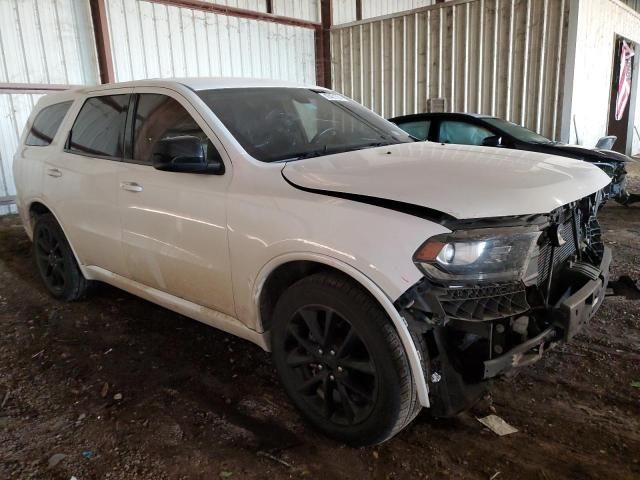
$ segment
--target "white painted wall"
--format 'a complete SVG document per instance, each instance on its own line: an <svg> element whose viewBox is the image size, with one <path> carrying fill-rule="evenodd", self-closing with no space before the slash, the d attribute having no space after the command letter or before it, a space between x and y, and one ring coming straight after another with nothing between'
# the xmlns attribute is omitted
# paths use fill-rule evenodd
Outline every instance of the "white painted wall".
<svg viewBox="0 0 640 480"><path fill-rule="evenodd" d="M576 126L580 145L593 147L599 138L606 134L614 56L614 44L616 35L621 35L640 44L640 13L615 0L583 0L579 2L575 59L575 66L571 104L570 143L576 143ZM634 138L632 153L640 152L640 142L634 131ZM635 124L640 131L640 104L637 103ZM636 88L640 87L640 77L635 77ZM635 62L640 62L640 48Z"/></svg>
<svg viewBox="0 0 640 480"><path fill-rule="evenodd" d="M217 14L143 1L117 0L107 0L109 28L116 81L123 81L148 78L224 76L280 79L303 83L316 84L314 30L262 21Z"/></svg>

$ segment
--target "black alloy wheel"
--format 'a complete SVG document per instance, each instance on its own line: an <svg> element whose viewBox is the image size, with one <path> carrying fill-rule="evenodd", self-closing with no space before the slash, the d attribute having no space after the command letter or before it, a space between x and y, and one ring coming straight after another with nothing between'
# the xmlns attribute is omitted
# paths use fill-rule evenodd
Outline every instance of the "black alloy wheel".
<svg viewBox="0 0 640 480"><path fill-rule="evenodd" d="M317 415L339 425L354 425L366 419L373 409L378 387L378 378L374 362L365 344L350 323L339 314L326 306L313 305L303 307L295 313L288 323L287 336L285 343L287 374L291 376L297 390L305 399L309 408L315 411Z"/></svg>
<svg viewBox="0 0 640 480"><path fill-rule="evenodd" d="M86 293L89 283L84 277L78 266L74 255L62 229L52 214L44 214L36 217L33 231L34 255L37 268L47 289L54 297L68 301L73 301L82 298Z"/></svg>
<svg viewBox="0 0 640 480"><path fill-rule="evenodd" d="M61 240L58 235L58 232L52 229L50 225L44 224L38 230L34 239L35 245L37 265L45 284L51 293L58 296L63 294L65 286L66 278L64 256L61 246Z"/></svg>
<svg viewBox="0 0 640 480"><path fill-rule="evenodd" d="M316 428L328 436L353 446L376 445L394 436L414 418L421 408L405 350L394 326L379 303L355 281L337 272L328 271L312 274L291 285L279 298L275 306L271 331L271 345L275 365L289 397L305 418Z"/></svg>

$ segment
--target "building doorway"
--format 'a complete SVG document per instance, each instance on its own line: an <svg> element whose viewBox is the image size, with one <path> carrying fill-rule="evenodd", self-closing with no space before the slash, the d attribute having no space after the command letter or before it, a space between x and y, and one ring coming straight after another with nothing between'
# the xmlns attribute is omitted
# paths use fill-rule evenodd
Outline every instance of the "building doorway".
<svg viewBox="0 0 640 480"><path fill-rule="evenodd" d="M612 148L621 153L628 153L632 139L633 120L629 118L631 109L630 102L635 81L634 74L634 62L637 48L635 43L621 36L617 36L615 43L613 69L607 135L615 135L617 139Z"/></svg>

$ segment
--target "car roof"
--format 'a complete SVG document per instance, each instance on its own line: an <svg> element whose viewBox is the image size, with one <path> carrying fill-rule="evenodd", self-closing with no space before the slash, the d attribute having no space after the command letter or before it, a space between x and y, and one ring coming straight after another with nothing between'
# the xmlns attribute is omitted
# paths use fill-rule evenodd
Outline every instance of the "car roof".
<svg viewBox="0 0 640 480"><path fill-rule="evenodd" d="M71 90L78 93L95 92L120 87L135 87L142 86L173 87L180 85L196 91L202 90L232 88L282 87L287 88L311 88L325 90L323 87L319 87L311 84L303 84L279 80L227 77L210 77L186 78L147 79L90 86L83 86Z"/></svg>
<svg viewBox="0 0 640 480"><path fill-rule="evenodd" d="M302 84L280 80L226 77L211 77L189 78L147 79L96 85L78 86L74 88L50 93L41 98L38 103L38 110L53 104L74 100L79 96L96 94L102 91L117 88L132 88L144 86L149 87L159 87L174 88L180 86L195 91L232 88L258 88L262 87L281 88L301 88L328 91L328 89L310 84Z"/></svg>
<svg viewBox="0 0 640 480"><path fill-rule="evenodd" d="M459 118L464 117L480 119L491 119L496 117L490 115L474 113L456 112L434 112L432 113L419 113L400 116L395 117L388 119L391 121L409 120L413 119L416 120L420 119L437 118Z"/></svg>

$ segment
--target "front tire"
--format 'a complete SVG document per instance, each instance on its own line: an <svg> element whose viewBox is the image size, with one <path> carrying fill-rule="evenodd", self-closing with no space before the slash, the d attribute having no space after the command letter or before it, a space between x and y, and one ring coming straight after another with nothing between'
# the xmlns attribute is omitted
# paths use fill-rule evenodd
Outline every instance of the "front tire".
<svg viewBox="0 0 640 480"><path fill-rule="evenodd" d="M41 277L47 289L55 298L67 301L74 301L84 297L88 287L88 283L79 268L70 246L61 228L52 214L44 214L36 218L33 234L35 262Z"/></svg>
<svg viewBox="0 0 640 480"><path fill-rule="evenodd" d="M319 273L300 280L287 289L278 301L274 311L272 342L274 361L288 395L307 420L326 435L353 446L365 446L379 444L395 435L416 416L420 408L407 357L397 332L380 305L360 286L345 276L333 273Z"/></svg>

